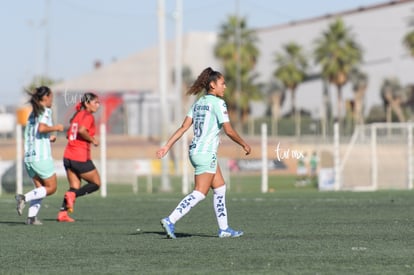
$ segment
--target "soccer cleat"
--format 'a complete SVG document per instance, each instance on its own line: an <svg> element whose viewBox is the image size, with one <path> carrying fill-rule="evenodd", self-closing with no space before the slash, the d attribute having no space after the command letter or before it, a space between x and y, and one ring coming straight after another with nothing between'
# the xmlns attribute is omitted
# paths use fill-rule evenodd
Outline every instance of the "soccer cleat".
<svg viewBox="0 0 414 275"><path fill-rule="evenodd" d="M21 217L24 208L25 206L25 196L20 194L17 194L15 197L17 203L17 207L16 207L18 215L20 215Z"/></svg>
<svg viewBox="0 0 414 275"><path fill-rule="evenodd" d="M61 211L58 213L57 220L59 222L75 222L75 220L70 217L67 212L68 211Z"/></svg>
<svg viewBox="0 0 414 275"><path fill-rule="evenodd" d="M64 196L64 197L66 201L66 207L68 212L71 213L73 212L73 209L76 198L76 196L75 192L69 191L67 191Z"/></svg>
<svg viewBox="0 0 414 275"><path fill-rule="evenodd" d="M175 228L174 224L170 221L168 217L164 218L163 218L160 222L167 235L167 237L172 239L176 239L175 232L174 234Z"/></svg>
<svg viewBox="0 0 414 275"><path fill-rule="evenodd" d="M226 238L230 237L233 238L242 236L244 234L243 231L238 231L231 229L233 228L228 227L227 229L223 230L220 229L218 233L219 238Z"/></svg>
<svg viewBox="0 0 414 275"><path fill-rule="evenodd" d="M28 217L26 221L26 224L29 225L42 225L43 223L39 220L38 220L36 216L34 217Z"/></svg>

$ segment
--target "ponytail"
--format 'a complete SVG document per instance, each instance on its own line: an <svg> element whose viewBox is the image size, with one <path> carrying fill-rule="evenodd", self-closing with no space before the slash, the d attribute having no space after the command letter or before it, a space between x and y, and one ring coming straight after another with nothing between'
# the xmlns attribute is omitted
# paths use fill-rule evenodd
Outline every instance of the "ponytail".
<svg viewBox="0 0 414 275"><path fill-rule="evenodd" d="M29 103L30 103L32 107L32 111L35 117L37 117L44 112L45 108L44 107L40 102L41 102L43 97L51 94L51 92L50 88L45 86L42 86L37 88L32 92L27 92L30 96L30 98Z"/></svg>
<svg viewBox="0 0 414 275"><path fill-rule="evenodd" d="M204 69L190 88L187 92L187 95L196 95L205 90L207 92L211 89L210 84L212 82L216 82L222 75L219 71L214 71L211 67L207 67L209 68Z"/></svg>
<svg viewBox="0 0 414 275"><path fill-rule="evenodd" d="M75 107L76 111L80 111L82 107L82 105L79 101L79 103L77 103Z"/></svg>

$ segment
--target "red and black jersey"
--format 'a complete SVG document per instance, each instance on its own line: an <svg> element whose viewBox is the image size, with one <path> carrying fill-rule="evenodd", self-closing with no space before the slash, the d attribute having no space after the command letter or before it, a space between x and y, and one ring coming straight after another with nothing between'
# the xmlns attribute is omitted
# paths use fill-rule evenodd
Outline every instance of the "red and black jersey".
<svg viewBox="0 0 414 275"><path fill-rule="evenodd" d="M89 112L85 110L81 110L74 116L70 124L70 126L67 132L67 136L68 142L64 152L64 157L72 160L84 162L91 159L90 142L83 139L78 133L79 128L82 126L86 128L90 136L94 137L96 130L94 116Z"/></svg>

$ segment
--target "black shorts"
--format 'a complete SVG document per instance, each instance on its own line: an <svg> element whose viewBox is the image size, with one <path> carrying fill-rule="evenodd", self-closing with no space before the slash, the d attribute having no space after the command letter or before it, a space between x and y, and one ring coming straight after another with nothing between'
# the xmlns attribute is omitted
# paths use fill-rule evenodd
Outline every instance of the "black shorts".
<svg viewBox="0 0 414 275"><path fill-rule="evenodd" d="M78 175L89 172L96 169L95 165L94 164L91 160L88 160L85 162L76 161L65 158L64 157L63 162L65 169L66 170L70 169L71 170L76 174Z"/></svg>

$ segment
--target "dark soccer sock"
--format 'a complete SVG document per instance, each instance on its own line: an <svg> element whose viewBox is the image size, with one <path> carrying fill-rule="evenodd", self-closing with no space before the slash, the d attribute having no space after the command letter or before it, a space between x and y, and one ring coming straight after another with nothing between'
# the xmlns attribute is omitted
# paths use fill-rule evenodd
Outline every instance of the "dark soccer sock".
<svg viewBox="0 0 414 275"><path fill-rule="evenodd" d="M67 203L65 197L64 197L60 210L62 211L66 211L67 209L66 205ZM67 191L74 192L76 195L76 191L79 189L71 188Z"/></svg>
<svg viewBox="0 0 414 275"><path fill-rule="evenodd" d="M67 209L66 204L66 200L64 197L62 204L60 208L60 211L66 211Z"/></svg>
<svg viewBox="0 0 414 275"><path fill-rule="evenodd" d="M84 195L92 193L98 190L99 188L99 186L97 184L93 183L87 183L87 184L83 186L79 189L75 191L76 197L84 196Z"/></svg>

